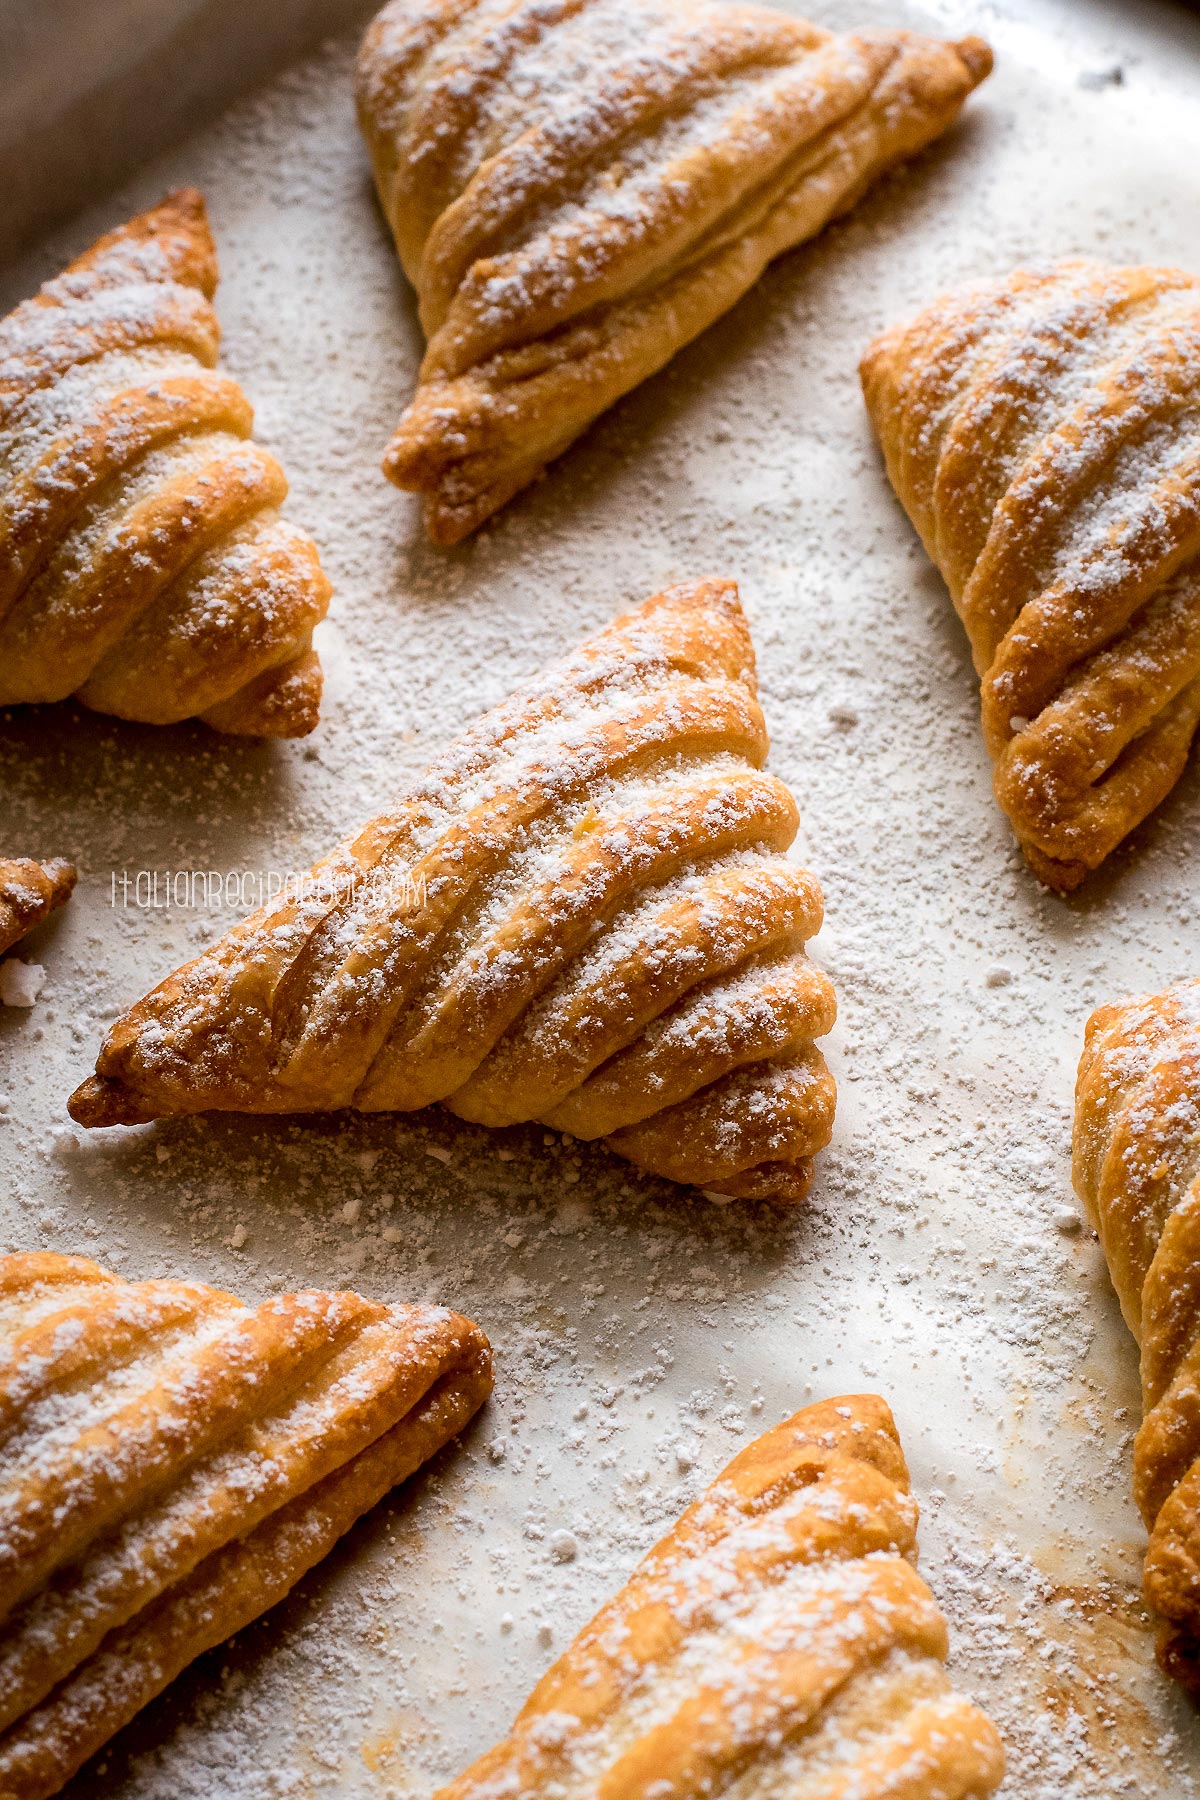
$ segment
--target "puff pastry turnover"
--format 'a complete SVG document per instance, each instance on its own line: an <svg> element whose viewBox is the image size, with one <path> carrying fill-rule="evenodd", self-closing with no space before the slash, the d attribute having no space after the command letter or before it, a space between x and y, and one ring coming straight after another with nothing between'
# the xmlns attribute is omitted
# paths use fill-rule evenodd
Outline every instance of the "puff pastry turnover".
<svg viewBox="0 0 1200 1800"><path fill-rule="evenodd" d="M1124 1315L1140 1347L1144 1420L1134 1442L1134 1491L1150 1537L1144 1572L1147 1600L1165 1622L1159 1636L1159 1659L1165 1669L1200 1699L1200 1109L1200 980L1190 980L1156 994L1100 1008L1090 1019L1078 1077L1074 1146L1074 1184L1097 1226Z"/></svg>
<svg viewBox="0 0 1200 1800"><path fill-rule="evenodd" d="M251 440L252 412L238 384L216 370L219 328L210 302L218 279L215 252L200 194L182 189L157 207L107 235L0 323L0 704L58 701L72 695L97 711L158 725L196 716L225 731L272 736L301 736L316 724L322 677L311 643L313 627L326 611L330 590L311 540L277 515L288 484L276 459Z"/></svg>
<svg viewBox="0 0 1200 1800"><path fill-rule="evenodd" d="M359 60L358 104L382 205L417 300L428 343L417 390L384 459L390 480L425 495L428 532L440 544L460 540L532 479L608 406L656 370L743 296L773 257L811 237L855 202L881 172L942 134L991 65L991 52L979 38L953 44L900 31L837 35L765 7L670 0L391 0L370 27Z"/></svg>
<svg viewBox="0 0 1200 1800"><path fill-rule="evenodd" d="M486 1398L491 1384L489 1347L476 1325L437 1307L380 1305L347 1293L306 1292L273 1300L253 1310L214 1288L171 1281L126 1282L82 1258L34 1253L0 1258L0 1787L5 1800L40 1800L51 1793L195 1657L245 1625L289 1591L361 1514L453 1437Z"/></svg>
<svg viewBox="0 0 1200 1800"><path fill-rule="evenodd" d="M1070 262L987 282L950 295L872 344L862 363L863 386L893 485L945 579L968 633L981 680L983 731L995 763L995 789L1037 877L1063 892L1076 887L1167 794L1183 770L1200 714L1200 280L1175 270Z"/></svg>
<svg viewBox="0 0 1200 1800"><path fill-rule="evenodd" d="M73 865L61 859L53 859L44 863L29 859L0 859L0 956L8 951L30 931L69 899L75 887L77 873Z"/></svg>
<svg viewBox="0 0 1200 1800"><path fill-rule="evenodd" d="M801 1199L832 1124L835 1087L813 1040L831 1029L836 1008L831 983L803 954L823 912L817 881L783 857L799 823L791 793L762 769L767 747L749 634L733 583L710 581L670 589L612 625L494 710L451 747L395 809L374 819L312 871L307 891L285 905L259 912L129 1010L110 1030L92 1077L71 1097L71 1115L88 1126L127 1123L210 1108L286 1113L342 1107L409 1110L440 1101L462 1117L498 1126L536 1119L585 1139L600 1138L645 1170L735 1196Z"/></svg>
<svg viewBox="0 0 1200 1800"><path fill-rule="evenodd" d="M601 1795L607 1800L699 1800L719 1794L809 1800L963 1800L992 1794L1003 1776L1004 1753L990 1720L952 1690L943 1665L948 1648L945 1621L915 1568L917 1512L891 1412L877 1396L857 1396L808 1407L743 1451L646 1558L620 1593L584 1629L534 1690L506 1738L436 1796L436 1800Z"/></svg>

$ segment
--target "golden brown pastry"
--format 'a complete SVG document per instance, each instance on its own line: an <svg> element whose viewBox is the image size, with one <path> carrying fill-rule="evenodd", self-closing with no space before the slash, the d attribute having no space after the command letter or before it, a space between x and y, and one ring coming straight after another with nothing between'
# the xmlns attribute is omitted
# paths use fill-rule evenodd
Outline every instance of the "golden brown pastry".
<svg viewBox="0 0 1200 1800"><path fill-rule="evenodd" d="M71 897L78 874L73 865L61 859L52 859L44 863L29 859L0 859L0 956L7 951Z"/></svg>
<svg viewBox="0 0 1200 1800"><path fill-rule="evenodd" d="M1074 1142L1074 1182L1097 1227L1125 1318L1140 1347L1143 1421L1134 1443L1134 1492L1149 1534L1144 1587L1150 1604L1164 1621L1157 1648L1162 1667L1200 1699L1200 980L1189 980L1162 992L1101 1008L1089 1019L1077 1085Z"/></svg>
<svg viewBox="0 0 1200 1800"><path fill-rule="evenodd" d="M0 1790L5 1800L43 1800L194 1658L238 1630L280 1599L360 1516L458 1433L491 1391L490 1350L475 1324L438 1307L381 1305L348 1293L305 1292L275 1299L253 1310L212 1287L171 1281L126 1282L82 1258L30 1253L0 1258Z"/></svg>
<svg viewBox="0 0 1200 1800"><path fill-rule="evenodd" d="M734 583L710 581L672 588L615 623L497 707L451 747L395 809L372 820L313 870L306 893L254 915L118 1019L69 1110L80 1123L101 1126L198 1111L410 1110L440 1101L462 1117L497 1126L533 1119L612 1148L646 1170L733 1196L802 1199L832 1124L835 1086L812 1040L832 1028L836 1007L831 983L803 954L823 914L817 881L784 858L799 823L793 796L762 768L768 741L755 693L754 652Z"/></svg>
<svg viewBox="0 0 1200 1800"><path fill-rule="evenodd" d="M861 365L864 391L893 485L945 580L966 627L981 680L983 731L995 763L995 790L1038 879L1064 892L1076 887L1167 794L1184 768L1200 714L1200 280L1176 270L1072 262L1015 273L950 295L872 344Z"/></svg>
<svg viewBox="0 0 1200 1800"><path fill-rule="evenodd" d="M311 540L277 515L288 486L277 460L251 440L252 412L238 384L216 370L219 328L210 302L218 278L215 252L200 194L184 189L100 241L0 323L0 705L76 698L95 710L158 725L198 716L223 731L269 736L302 736L316 724L322 682L311 633L327 609L330 589Z"/></svg>
<svg viewBox="0 0 1200 1800"><path fill-rule="evenodd" d="M427 529L436 543L456 543L535 477L607 407L664 364L748 291L771 259L805 240L852 206L881 172L941 135L991 67L991 51L976 37L955 45L901 31L837 35L766 7L669 0L391 0L368 30L359 61L358 104L382 205L417 300L428 343L417 390L384 459L388 478L425 496Z"/></svg>
<svg viewBox="0 0 1200 1800"><path fill-rule="evenodd" d="M584 1793L612 1800L697 1800L716 1794L809 1800L972 1800L993 1793L1004 1774L1004 1751L989 1719L953 1691L943 1666L947 1651L946 1623L915 1568L917 1511L891 1412L876 1396L855 1396L808 1407L746 1448L688 1511L540 1681L505 1739L436 1796L436 1800L484 1800L504 1793L529 1800Z"/></svg>

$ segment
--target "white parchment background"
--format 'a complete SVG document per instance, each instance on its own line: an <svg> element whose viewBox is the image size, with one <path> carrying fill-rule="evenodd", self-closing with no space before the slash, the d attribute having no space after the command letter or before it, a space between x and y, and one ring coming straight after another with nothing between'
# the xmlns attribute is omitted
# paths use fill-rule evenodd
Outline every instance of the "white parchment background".
<svg viewBox="0 0 1200 1800"><path fill-rule="evenodd" d="M812 1397L873 1387L895 1406L923 1510L923 1569L952 1617L957 1674L1001 1722L1020 1799L1200 1793L1200 1731L1157 1672L1137 1592L1141 1534L1128 1492L1137 1369L1090 1232L1070 1234L1069 1104L1083 1021L1095 1002L1200 969L1200 778L1195 771L1103 877L1068 904L1038 891L993 804L969 658L950 604L885 483L858 398L855 359L875 331L958 279L1068 252L1200 267L1200 17L1178 7L1055 0L973 5L827 0L809 10L831 24L900 22L989 35L999 64L958 131L821 240L778 263L740 307L613 413L490 528L453 554L423 544L414 505L378 475L379 454L411 388L420 346L411 303L373 204L349 97L353 37L333 43L152 164L0 273L6 309L100 231L185 180L205 189L219 242L225 354L292 477L291 514L316 534L337 593L322 644L328 691L322 726L306 744L256 748L197 729L132 729L66 708L0 716L0 838L8 853L71 854L83 870L77 898L28 950L49 972L36 1008L0 1014L0 1199L6 1244L89 1252L127 1273L200 1275L254 1297L300 1284L352 1284L375 1296L439 1298L477 1316L498 1347L498 1395L461 1447L371 1516L285 1606L191 1670L72 1791L127 1797L426 1794L503 1731L531 1682L688 1499L748 1437ZM105 1022L230 920L110 905L114 871L301 868L403 785L447 737L544 659L665 582L707 571L737 576L754 628L775 770L794 786L805 818L799 852L822 877L829 917L815 949L838 983L842 1016L828 1050L841 1087L836 1136L804 1211L720 1210L541 1129L490 1135L444 1117L190 1122L87 1137L68 1124L63 1101L91 1064Z"/></svg>

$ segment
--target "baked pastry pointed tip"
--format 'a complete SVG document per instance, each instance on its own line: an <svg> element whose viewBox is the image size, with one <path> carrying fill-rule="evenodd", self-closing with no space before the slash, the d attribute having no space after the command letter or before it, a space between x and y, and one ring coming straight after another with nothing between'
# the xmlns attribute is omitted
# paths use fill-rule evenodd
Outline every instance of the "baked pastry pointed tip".
<svg viewBox="0 0 1200 1800"><path fill-rule="evenodd" d="M52 895L52 905L57 906L63 904L73 893L77 880L77 871L74 865L62 858L50 858L43 862L42 866L51 883Z"/></svg>
<svg viewBox="0 0 1200 1800"><path fill-rule="evenodd" d="M145 724L166 724L198 716L221 730L261 736L301 736L315 726L321 686L311 633L328 608L330 587L311 539L279 515L288 485L278 461L252 439L252 412L239 386L217 368L219 329L211 302L217 283L216 254L201 195L184 188L103 238L0 322L0 455L7 473L0 505L0 705L53 702L73 696L91 709Z"/></svg>
<svg viewBox="0 0 1200 1800"><path fill-rule="evenodd" d="M212 283L214 291L218 278L216 251L205 199L202 192L194 186L184 186L170 191L159 203L138 216L124 229L139 237L162 243L165 234L173 231L192 251L201 250L211 257Z"/></svg>
<svg viewBox="0 0 1200 1800"><path fill-rule="evenodd" d="M824 911L818 881L785 856L799 823L792 794L762 767L768 751L750 636L734 582L711 578L670 587L603 630L476 723L391 810L371 820L312 871L311 891L254 915L128 1010L108 1031L93 1076L70 1098L71 1117L92 1127L215 1110L295 1114L341 1108L406 1111L439 1102L464 1119L495 1126L534 1121L608 1147L647 1173L735 1198L801 1201L832 1128L836 1086L816 1043L834 1026L837 1005L831 981L804 953Z"/></svg>
<svg viewBox="0 0 1200 1800"><path fill-rule="evenodd" d="M119 1081L93 1075L85 1080L71 1095L67 1103L68 1115L77 1123L89 1128L148 1123L155 1115L139 1108L135 1099L127 1093Z"/></svg>
<svg viewBox="0 0 1200 1800"><path fill-rule="evenodd" d="M990 75L994 67L994 54L990 45L983 39L974 34L955 42L954 46L976 85L980 83Z"/></svg>
<svg viewBox="0 0 1200 1800"><path fill-rule="evenodd" d="M318 725L324 675L315 649L301 651L292 661L265 671L229 699L207 709L201 716L201 721L229 734L257 737L298 738L309 734ZM320 584L328 594L331 590L322 574Z"/></svg>
<svg viewBox="0 0 1200 1800"><path fill-rule="evenodd" d="M127 280L137 272L153 281L168 279L196 289L211 302L219 281L217 255L203 194L195 187L183 187L169 192L160 202L101 236L91 247L75 259L65 274L76 281L87 272L101 275L106 281ZM54 283L48 283L42 291L53 290Z"/></svg>
<svg viewBox="0 0 1200 1800"><path fill-rule="evenodd" d="M388 479L424 497L427 530L438 544L455 544L542 473L604 410L660 368L745 295L772 259L816 235L885 172L943 134L992 63L989 49L976 37L958 44L903 30L833 33L770 7L691 0L597 0L548 8L539 0L519 0L499 11L483 0L390 0L366 32L358 65L358 110L385 216L417 298L427 345L415 392L383 460Z"/></svg>

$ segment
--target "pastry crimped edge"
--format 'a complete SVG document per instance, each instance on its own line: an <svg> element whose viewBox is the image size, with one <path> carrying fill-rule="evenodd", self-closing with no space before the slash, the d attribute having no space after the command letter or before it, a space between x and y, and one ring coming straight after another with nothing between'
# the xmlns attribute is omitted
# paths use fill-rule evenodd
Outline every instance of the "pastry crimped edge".
<svg viewBox="0 0 1200 1800"><path fill-rule="evenodd" d="M490 1351L472 1322L431 1307L388 1308L343 1293L285 1295L254 1310L203 1284L123 1281L86 1259L33 1252L0 1259L0 1438L7 1444L0 1510L7 1522L0 1555L0 1786L7 1800L44 1800L194 1658L273 1606L359 1517L459 1432L491 1391ZM100 1412L71 1438L46 1406L78 1407L93 1394Z"/></svg>
<svg viewBox="0 0 1200 1800"><path fill-rule="evenodd" d="M0 857L0 957L10 950L30 932L70 899L77 881L77 870L66 859L54 858L43 861L25 858L12 859Z"/></svg>
<svg viewBox="0 0 1200 1800"><path fill-rule="evenodd" d="M0 505L0 705L54 702L73 696L92 710L155 725L196 717L224 732L265 737L305 735L317 722L322 680L311 632L327 610L331 590L312 540L278 512L288 488L280 463L252 436L253 414L240 386L218 366L219 326L211 302L218 280L216 252L201 193L186 187L102 237L0 322L0 467L7 453L13 464Z"/></svg>
<svg viewBox="0 0 1200 1800"><path fill-rule="evenodd" d="M630 1800L668 1791L679 1800L725 1791L787 1793L795 1786L833 1800L886 1794L904 1800L981 1800L1000 1784L1004 1752L990 1720L951 1688L944 1671L946 1624L914 1567L916 1512L891 1411L876 1395L857 1395L811 1405L749 1445L689 1508L537 1684L506 1737L438 1793L436 1800L479 1800L507 1792L533 1799L583 1792Z"/></svg>
<svg viewBox="0 0 1200 1800"><path fill-rule="evenodd" d="M1073 1150L1074 1185L1098 1232L1124 1318L1139 1347L1143 1419L1133 1443L1133 1488L1149 1538L1144 1567L1145 1597L1162 1622L1157 1639L1158 1662L1196 1699L1200 1699L1200 1416L1197 1411L1200 1371L1200 978L1101 1007L1089 1017L1077 1079Z"/></svg>
<svg viewBox="0 0 1200 1800"><path fill-rule="evenodd" d="M253 916L131 1008L109 1031L93 1076L70 1099L71 1116L92 1127L201 1111L413 1110L435 1102L492 1127L535 1120L608 1146L646 1171L732 1197L801 1200L831 1129L836 1088L814 1040L831 1029L837 1008L832 983L803 953L823 914L819 883L785 856L799 822L792 793L763 767L768 741L755 690L753 647L734 583L710 579L666 589L527 682L451 744L420 782L312 869L312 890Z"/></svg>
<svg viewBox="0 0 1200 1800"><path fill-rule="evenodd" d="M428 345L415 394L383 461L389 480L424 495L427 532L440 545L458 542L532 480L608 407L661 367L748 292L769 262L851 208L874 179L942 134L992 65L991 49L978 37L955 44L906 32L837 36L764 7L645 9L645 44L664 20L696 27L675 57L665 50L661 62L680 86L663 105L682 117L689 69L707 28L715 56L724 34L759 32L764 72L789 53L813 63L810 135L788 140L789 157L769 148L783 130L764 91L761 118L745 103L754 174L736 178L715 153L667 165L660 193L685 192L688 182L726 184L724 211L700 200L691 241L673 225L655 264L631 230L632 272L595 306L582 298L540 332L534 312L489 355L463 359L453 316L469 283L480 287L480 318L486 321L492 289L501 290L522 228L519 207L490 255L486 244L449 301L428 263L441 237L470 236L472 205L480 231L507 205L504 157L524 157L535 128L517 135L472 168L465 186L438 188L440 212L428 201L460 133L470 138L472 85L502 75L524 33L570 29L581 7L569 4L553 15L519 7L482 23L479 47L470 37L475 12L453 0L394 0L369 28L359 57L358 108L384 213L418 299ZM425 73L460 23L466 38L442 115L429 121L426 141L411 126ZM596 100L595 82L610 81L615 105L645 111L624 92L632 78L618 60L571 97L580 118ZM632 130L613 149L612 180L619 184L639 145ZM871 66L871 77L837 111L837 96L856 60ZM589 160L565 158L560 187L569 199ZM552 204L536 178L513 172L510 187L530 179L537 191L532 213ZM699 60L692 106L710 98ZM577 254L583 280L594 258L589 238ZM565 243L554 260L563 269L573 254ZM729 74L745 76L735 56Z"/></svg>

